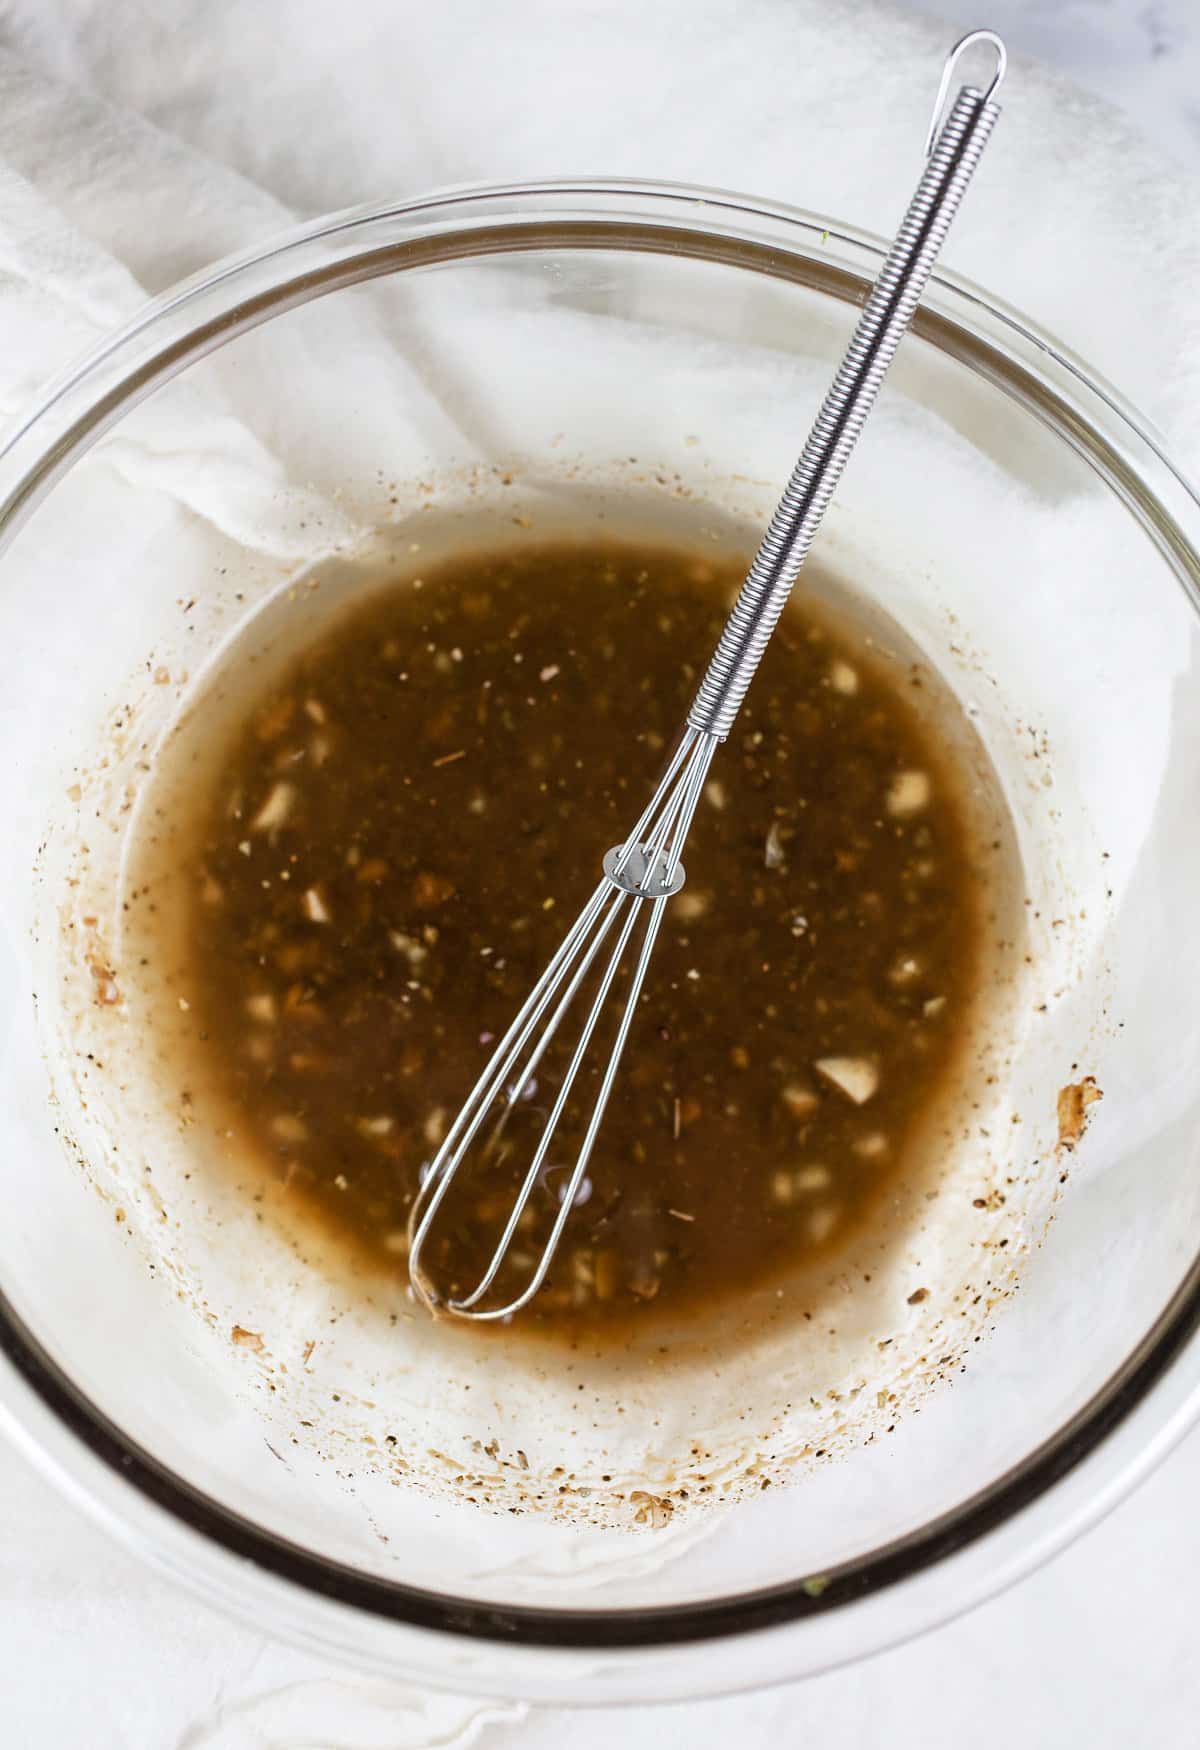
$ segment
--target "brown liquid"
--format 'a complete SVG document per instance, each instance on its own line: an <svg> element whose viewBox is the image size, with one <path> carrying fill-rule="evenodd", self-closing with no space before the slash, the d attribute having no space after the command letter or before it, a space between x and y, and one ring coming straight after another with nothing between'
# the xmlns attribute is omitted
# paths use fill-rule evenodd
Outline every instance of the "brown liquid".
<svg viewBox="0 0 1200 1750"><path fill-rule="evenodd" d="M189 990L187 1050L201 1079L219 1090L283 1195L404 1281L409 1213L421 1169L598 876L602 852L625 835L645 804L741 576L741 562L670 548L591 542L461 556L349 604L265 691L243 693L240 719L192 781L187 815L170 826L189 873L180 987ZM921 672L879 663L852 628L797 602L784 616L730 742L719 752L687 846L688 883L668 909L616 1091L548 1285L520 1320L578 1333L715 1303L812 1265L883 1209L883 1189L921 1168L922 1131L947 1089L978 983L981 905L958 780L911 701ZM448 1292L470 1288L484 1269L556 1088L562 1056L542 1064L496 1143L464 1167L426 1254L430 1275ZM568 1112L496 1293L522 1286L550 1228L599 1073L598 1059Z"/></svg>

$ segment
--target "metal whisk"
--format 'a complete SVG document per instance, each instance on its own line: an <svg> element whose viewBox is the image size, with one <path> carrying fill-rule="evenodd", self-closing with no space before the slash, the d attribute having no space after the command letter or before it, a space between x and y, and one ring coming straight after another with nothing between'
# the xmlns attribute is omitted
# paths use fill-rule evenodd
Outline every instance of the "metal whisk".
<svg viewBox="0 0 1200 1750"><path fill-rule="evenodd" d="M946 234L1000 112L992 100L1006 70L1006 50L996 34L980 29L960 39L945 62L928 135L924 172L804 448L719 639L669 763L647 807L625 841L605 854L601 881L496 1049L427 1169L410 1220L409 1280L424 1303L468 1319L493 1320L509 1317L533 1299L546 1277L580 1190L631 1028L666 904L685 882L682 852L714 753L730 730L894 354L913 316ZM422 1268L421 1257L440 1207L489 1114L495 1114L490 1143L527 1087L594 967L600 969L574 1049L494 1252L478 1284L468 1293L442 1300ZM523 1290L500 1305L482 1305L505 1264L530 1198L544 1172L554 1138L640 920L644 928L596 1097L548 1239ZM995 52L996 69L985 91L964 85L944 114L954 68L964 51L983 42Z"/></svg>

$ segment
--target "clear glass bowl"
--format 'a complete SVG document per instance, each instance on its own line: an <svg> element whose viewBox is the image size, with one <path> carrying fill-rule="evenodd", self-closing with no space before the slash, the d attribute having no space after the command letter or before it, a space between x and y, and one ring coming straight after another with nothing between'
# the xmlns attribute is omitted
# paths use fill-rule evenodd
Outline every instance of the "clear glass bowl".
<svg viewBox="0 0 1200 1750"><path fill-rule="evenodd" d="M552 502L574 482L762 518L785 477L881 252L876 242L824 219L696 189L583 183L462 192L318 222L163 297L50 391L2 453L5 796L2 1118L5 1221L0 1229L0 1403L15 1434L98 1519L172 1574L257 1623L368 1666L459 1689L585 1701L691 1696L812 1673L918 1633L1008 1584L1093 1522L1181 1435L1200 1403L1199 936L1190 923L1200 872L1200 690L1196 688L1200 507L1158 441L1109 389L1029 324L948 275L935 279L821 538L826 557L878 594L963 698L1007 790L1030 883L1032 984L1005 1075L1021 1121L1004 1145L1021 1211L977 1288L969 1358L890 1431L730 1510L617 1537L413 1491L305 1429L295 1379L324 1407L362 1393L353 1353L325 1333L304 1358L303 1323L329 1313L309 1285L255 1270L254 1255L154 1188L161 1168L120 1158L122 1104L67 1023L86 923L68 885L84 838L101 862L121 845L121 788L178 706L181 670L196 676L236 626L328 542L433 505ZM1105 1089L1093 1130L1075 1155L1055 1155L1055 1091L1087 1072ZM388 1410L417 1428L454 1396L453 1367L440 1386L390 1381ZM229 1341L240 1293L265 1351ZM455 1411L462 1452L490 1425ZM927 1328L936 1350L962 1308L946 1307Z"/></svg>

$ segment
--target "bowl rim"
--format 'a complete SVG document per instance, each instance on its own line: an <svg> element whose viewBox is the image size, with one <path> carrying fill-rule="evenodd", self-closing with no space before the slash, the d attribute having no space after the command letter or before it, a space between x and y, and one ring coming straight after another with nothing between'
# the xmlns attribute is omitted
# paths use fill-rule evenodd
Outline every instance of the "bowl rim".
<svg viewBox="0 0 1200 1750"><path fill-rule="evenodd" d="M56 481L130 408L206 353L285 310L351 284L435 262L536 248L640 248L726 261L853 301L887 246L869 233L800 209L688 185L593 178L453 188L410 201L358 207L291 230L264 246L230 258L163 294L56 380L0 447L0 552ZM397 1625L498 1645L609 1653L711 1642L826 1616L929 1571L1006 1524L1090 1459L1150 1396L1200 1331L1200 1258L1197 1254L1158 1316L1107 1382L1043 1443L989 1485L914 1531L823 1574L688 1604L581 1609L482 1602L392 1581L304 1549L221 1505L127 1437L51 1357L0 1285L0 1350L19 1389L0 1393L0 1404L39 1446L19 1405L30 1393L82 1452L220 1551L315 1596ZM1200 558L1179 518L1200 529L1200 500L1158 435L1119 395L1048 334L965 279L937 272L913 328L1053 426L1105 479L1165 556L1200 614ZM1063 1521L1024 1565L1043 1559L1114 1503L1113 1490ZM1193 1389L1184 1420L1200 1417L1200 1389ZM999 1576L970 1602L1005 1583ZM901 1637L894 1631L862 1652Z"/></svg>

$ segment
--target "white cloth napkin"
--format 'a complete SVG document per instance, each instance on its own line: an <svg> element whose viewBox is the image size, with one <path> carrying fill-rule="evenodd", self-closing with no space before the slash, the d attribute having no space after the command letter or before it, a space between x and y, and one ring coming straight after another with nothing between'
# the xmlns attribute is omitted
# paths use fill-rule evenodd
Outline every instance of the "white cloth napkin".
<svg viewBox="0 0 1200 1750"><path fill-rule="evenodd" d="M289 219L456 182L591 173L674 178L739 189L816 208L885 233L894 227L911 188L949 28L895 13L871 0L667 0L649 8L636 0L444 0L436 7L371 0L290 0L280 5L229 0L4 0L0 4L0 298L7 344L0 367L0 408L15 411L42 377L154 291L285 226ZM947 262L1037 318L1093 364L1170 434L1186 458L1200 443L1200 207L1188 179L1175 175L1120 116L1038 69L1017 63L1003 94L1005 116L948 249Z"/></svg>
<svg viewBox="0 0 1200 1750"><path fill-rule="evenodd" d="M464 181L604 173L704 182L812 207L884 233L892 228L911 189L942 57L954 33L865 0L590 0L442 0L439 5L330 0L0 0L0 416L15 418L46 379L175 279L322 211ZM1004 93L1004 118L947 252L947 263L1030 313L1088 359L1161 425L1184 461L1200 467L1200 201L1192 184L1166 167L1121 118L1038 70L1017 63ZM282 556L297 550L294 524L280 520L278 483L293 480L295 458L276 453L248 394L222 403L181 392L159 400L109 451L125 492L167 492L249 547ZM219 1747L464 1744L506 1710L422 1699L377 1685L256 1691L248 1673L241 1704L196 1720L181 1739L150 1732L140 1743ZM37 1505L5 1516L2 1603L39 1596L54 1526ZM0 1452L0 1498L41 1503L17 1478ZM701 1750L704 1725L692 1709L687 1740Z"/></svg>

